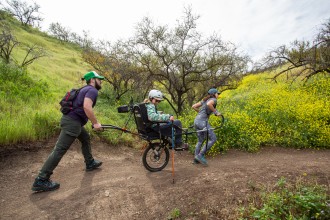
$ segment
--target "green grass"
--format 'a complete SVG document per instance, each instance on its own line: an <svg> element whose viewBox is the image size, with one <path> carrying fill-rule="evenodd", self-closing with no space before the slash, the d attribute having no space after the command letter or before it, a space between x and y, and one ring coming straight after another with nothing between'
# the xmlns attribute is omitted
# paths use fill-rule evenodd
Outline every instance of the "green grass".
<svg viewBox="0 0 330 220"><path fill-rule="evenodd" d="M1 63L0 81L0 110L0 145L4 145L28 142L48 138L55 135L59 132L59 122L61 115L58 103L65 93L72 88L77 88L86 84L80 80L82 76L92 68L81 59L81 50L75 45L67 43L60 43L59 41L40 32L36 29L26 28L22 28L17 21L9 19L4 21L10 25L12 32L19 42L23 44L32 45L36 44L42 46L46 49L48 56L38 59L25 70L21 70L11 65L7 66ZM22 61L26 53L23 48L19 47L15 49L13 54L18 63ZM106 112L104 116L99 115L98 112L101 108L96 105L95 110L101 121L114 122L108 117L115 114ZM118 116L115 123L124 124L124 119ZM116 136L110 135L104 135L109 136L110 140L114 140ZM99 101L102 107L102 100ZM90 131L90 126L86 126ZM123 138L118 138L117 142ZM106 82L103 86L107 87ZM110 110L114 112L115 108Z"/></svg>
<svg viewBox="0 0 330 220"><path fill-rule="evenodd" d="M181 209L175 208L171 210L169 216L167 218L168 220L172 220L180 218L181 214L180 210Z"/></svg>

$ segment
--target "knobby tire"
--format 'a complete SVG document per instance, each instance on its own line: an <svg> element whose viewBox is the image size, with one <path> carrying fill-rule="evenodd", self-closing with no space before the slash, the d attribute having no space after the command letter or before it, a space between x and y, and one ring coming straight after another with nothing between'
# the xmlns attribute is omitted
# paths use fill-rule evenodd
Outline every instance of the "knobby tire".
<svg viewBox="0 0 330 220"><path fill-rule="evenodd" d="M152 172L156 172L160 171L166 167L169 161L169 150L166 146L162 146L158 143L151 143L145 150L142 157L143 164L146 169Z"/></svg>

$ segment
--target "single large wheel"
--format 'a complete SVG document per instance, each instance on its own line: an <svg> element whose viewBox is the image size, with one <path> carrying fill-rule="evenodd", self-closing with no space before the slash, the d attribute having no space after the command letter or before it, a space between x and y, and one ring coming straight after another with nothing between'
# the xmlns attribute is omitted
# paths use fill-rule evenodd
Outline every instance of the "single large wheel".
<svg viewBox="0 0 330 220"><path fill-rule="evenodd" d="M169 150L166 146L166 145L158 143L150 143L148 147L145 150L142 158L144 167L148 170L152 172L155 172L160 171L166 167L169 161Z"/></svg>

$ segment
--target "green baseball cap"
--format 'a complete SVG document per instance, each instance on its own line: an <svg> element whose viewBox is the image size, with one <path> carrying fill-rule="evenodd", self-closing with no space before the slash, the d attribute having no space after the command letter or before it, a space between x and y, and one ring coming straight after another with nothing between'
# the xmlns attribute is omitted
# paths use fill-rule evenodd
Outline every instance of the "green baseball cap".
<svg viewBox="0 0 330 220"><path fill-rule="evenodd" d="M89 71L91 72L86 73L82 79L87 81L93 78L97 78L103 80L104 78L104 77L99 75L99 74L94 71Z"/></svg>

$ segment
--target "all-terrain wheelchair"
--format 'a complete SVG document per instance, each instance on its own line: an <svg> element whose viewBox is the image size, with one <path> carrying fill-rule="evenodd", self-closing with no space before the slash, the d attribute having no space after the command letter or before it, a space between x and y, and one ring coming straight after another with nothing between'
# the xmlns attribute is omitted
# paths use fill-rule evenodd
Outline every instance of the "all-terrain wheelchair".
<svg viewBox="0 0 330 220"><path fill-rule="evenodd" d="M147 146L143 153L142 159L144 167L148 170L152 172L160 171L166 167L169 161L170 154L169 153L169 149L171 146L172 138L161 135L161 133L151 128L155 124L159 124L163 122L152 122L148 120L147 110L145 103L133 104L132 111L137 128L138 133L140 138L148 142Z"/></svg>
<svg viewBox="0 0 330 220"><path fill-rule="evenodd" d="M151 128L154 124L169 123L167 122L152 122L148 120L147 110L146 103L133 104L133 101L131 100L130 104L121 106L117 108L118 113L130 113L127 123L129 121L132 115L133 115L136 126L137 132L130 131L125 128L121 128L117 126L111 125L106 125L102 124L102 128L107 128L119 130L123 132L128 133L139 136L143 140L147 141L147 145L143 152L142 161L145 168L151 172L155 172L163 170L167 165L169 161L170 156L169 149L178 150L174 146L173 141L176 135L172 127L174 134L170 137L162 135L161 132ZM185 135L185 142L187 142L187 135L194 134L200 132L207 132L207 130L193 131L188 129L193 129L193 125L188 128L182 128L182 134L180 135ZM223 124L225 118L221 115L220 123L218 127L212 129L219 129ZM176 126L172 124L171 126Z"/></svg>
<svg viewBox="0 0 330 220"><path fill-rule="evenodd" d="M147 110L146 107L146 103L142 103L134 104L130 103L129 105L124 105L117 108L118 113L130 113L130 116L128 120L130 120L131 116L133 115L137 130L137 132L130 131L125 128L121 128L117 126L111 125L102 124L102 127L105 129L109 128L119 130L128 133L132 134L137 135L148 143L143 153L142 160L144 167L151 172L155 172L160 171L166 167L169 161L170 154L169 153L169 149L172 143L172 139L176 138L174 133L173 137L169 137L162 135L156 130L151 128L153 124L169 123L167 122L152 122L148 120Z"/></svg>

